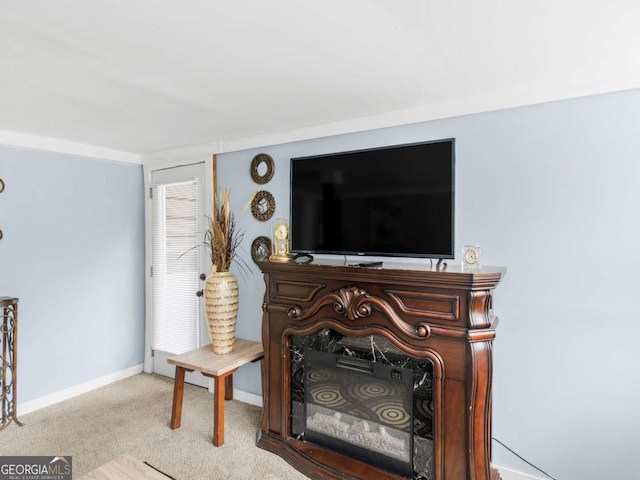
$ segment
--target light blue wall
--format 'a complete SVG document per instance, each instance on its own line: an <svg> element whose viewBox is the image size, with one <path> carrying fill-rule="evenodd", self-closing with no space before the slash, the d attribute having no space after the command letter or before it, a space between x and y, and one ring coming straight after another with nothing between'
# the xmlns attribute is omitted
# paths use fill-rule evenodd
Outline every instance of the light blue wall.
<svg viewBox="0 0 640 480"><path fill-rule="evenodd" d="M0 241L0 296L19 296L18 397L20 404L142 363L144 354L144 236L143 179L141 166L122 165L58 154L0 147L0 177L6 182L6 191L0 195L0 227L4 232L4 239Z"/></svg>
<svg viewBox="0 0 640 480"><path fill-rule="evenodd" d="M507 266L508 273L496 291L495 310L501 320L495 345L494 436L560 480L636 479L640 424L640 357L637 300L640 290L640 258L634 253L640 239L640 90L631 91L307 141L226 154L218 156L219 187L229 186L238 212L254 190L261 188L250 180L249 165L255 153L267 152L276 160L275 177L264 188L273 193L278 204L273 218L289 216L289 161L291 157L451 137L457 140L456 251L468 243L482 245L484 264ZM251 274L240 277L239 337L259 340L264 283L256 266ZM251 264L249 245L257 235L270 235L270 222L260 223L247 212L238 224L245 233L245 260ZM541 476L494 442L494 463ZM239 372L235 387L261 393L257 365Z"/></svg>

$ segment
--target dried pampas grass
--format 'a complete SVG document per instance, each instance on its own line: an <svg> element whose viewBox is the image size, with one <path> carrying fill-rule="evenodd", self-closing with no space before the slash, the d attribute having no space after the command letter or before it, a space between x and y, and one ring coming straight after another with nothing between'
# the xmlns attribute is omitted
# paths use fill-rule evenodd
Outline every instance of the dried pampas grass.
<svg viewBox="0 0 640 480"><path fill-rule="evenodd" d="M231 264L236 258L237 251L242 242L244 235L236 229L236 221L230 207L230 190L225 188L219 194L214 202L213 218L208 217L208 229L205 234L204 244L208 247L211 261L218 272L225 272L229 271ZM242 211L243 214L247 209L253 198L253 195Z"/></svg>

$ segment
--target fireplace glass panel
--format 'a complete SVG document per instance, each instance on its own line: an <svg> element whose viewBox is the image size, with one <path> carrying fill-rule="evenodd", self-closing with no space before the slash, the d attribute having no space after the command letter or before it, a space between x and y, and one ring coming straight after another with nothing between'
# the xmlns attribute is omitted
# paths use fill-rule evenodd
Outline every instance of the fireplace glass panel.
<svg viewBox="0 0 640 480"><path fill-rule="evenodd" d="M406 476L412 476L412 437L411 433L412 417L412 371L362 359L311 350L306 350L305 355L305 422L304 435L305 439L343 452L368 463L377 465Z"/></svg>
<svg viewBox="0 0 640 480"><path fill-rule="evenodd" d="M333 425L337 429L353 428L354 433L359 429L377 432L379 439L387 440L386 449L393 452L392 445L399 445L408 438L409 451L398 448L394 455L386 455L384 467L415 480L433 480L434 463L433 426L433 365L429 359L412 357L397 348L381 335L355 336L346 336L332 329L326 328L313 335L291 336L291 434L298 439L321 444L352 457L361 458L360 445L344 441L344 435L338 440L334 437L317 439L325 433L313 427L309 428L309 420ZM353 391L354 385L359 384L361 389L376 388L362 379L362 370L366 371L365 378L369 377L368 371L376 371L388 379L387 388L406 385L404 401L402 395L395 397L395 402L403 404L404 414L399 410L386 409L393 421L383 422L361 423L368 418L360 412L337 408L331 401L332 395L329 388L320 381L316 384L326 389L313 392L315 378L322 379L326 374L327 361L332 368L339 364L348 368L337 368L341 373L348 372L345 385ZM405 414L411 417L408 431L390 425ZM375 456L379 457L385 453L371 448ZM308 402L306 410L304 401L310 398L319 400ZM409 380L405 385L401 379L408 376ZM380 395L380 399L387 399L386 395ZM328 355L316 355L318 351ZM327 445L330 440L333 446Z"/></svg>

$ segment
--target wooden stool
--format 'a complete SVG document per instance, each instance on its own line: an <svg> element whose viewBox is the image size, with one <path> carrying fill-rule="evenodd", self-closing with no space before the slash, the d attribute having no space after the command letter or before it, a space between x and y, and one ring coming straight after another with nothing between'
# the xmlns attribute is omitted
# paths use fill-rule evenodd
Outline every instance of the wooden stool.
<svg viewBox="0 0 640 480"><path fill-rule="evenodd" d="M233 386L232 375L241 365L263 359L263 343L236 339L232 353L221 355L215 354L210 344L174 357L168 358L167 362L176 366L174 385L173 403L170 427L174 429L180 428L183 401L185 372L198 371L203 375L214 379L214 406L213 421L214 425L213 444L218 447L224 443L224 401L233 399Z"/></svg>

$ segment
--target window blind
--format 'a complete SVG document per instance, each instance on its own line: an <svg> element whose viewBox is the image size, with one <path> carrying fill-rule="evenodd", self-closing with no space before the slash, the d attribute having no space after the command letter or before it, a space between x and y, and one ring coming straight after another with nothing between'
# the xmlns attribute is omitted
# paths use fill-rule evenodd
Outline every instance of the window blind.
<svg viewBox="0 0 640 480"><path fill-rule="evenodd" d="M199 347L199 313L197 292L199 285L199 246L197 195L198 186L196 181L174 183L152 186L152 295L153 349L173 354L180 354Z"/></svg>

